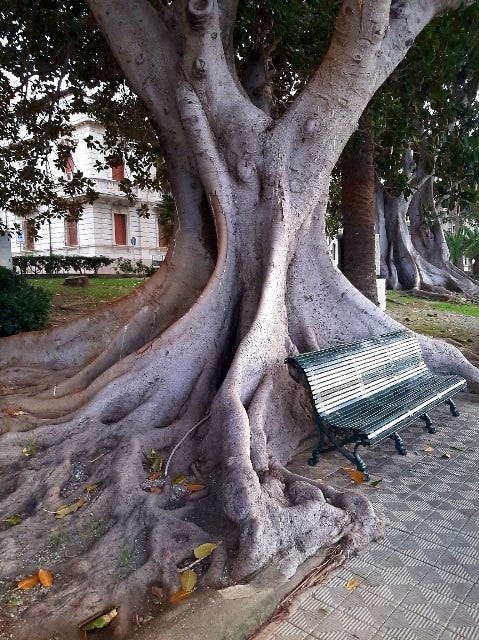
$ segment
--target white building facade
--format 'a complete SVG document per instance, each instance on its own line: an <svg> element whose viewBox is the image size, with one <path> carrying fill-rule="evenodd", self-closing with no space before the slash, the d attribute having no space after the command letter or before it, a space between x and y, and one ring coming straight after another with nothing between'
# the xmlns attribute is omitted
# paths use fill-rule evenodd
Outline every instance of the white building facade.
<svg viewBox="0 0 479 640"><path fill-rule="evenodd" d="M94 189L99 195L92 205L86 203L80 220L74 222L56 218L44 223L40 229L38 238L34 239L29 231L28 222L5 212L1 214L9 225L15 221L23 227L23 235L13 237L11 241L13 256L28 253L39 255L50 254L97 256L101 255L113 258L128 258L136 261L141 260L146 264L151 265L153 260L162 259L166 253L164 237L156 215L152 207L161 201L161 194L153 191L135 190L137 201L132 204L120 189L119 181L129 177L128 168L121 165L111 168L98 170L96 163L103 160L98 151L87 146L85 139L88 136L101 141L103 132L102 128L92 120L83 116L76 116L73 121L74 135L78 142L76 147L66 164L64 171L67 180L73 172L80 171L94 182ZM138 209L145 204L150 208L150 218L140 216Z"/></svg>

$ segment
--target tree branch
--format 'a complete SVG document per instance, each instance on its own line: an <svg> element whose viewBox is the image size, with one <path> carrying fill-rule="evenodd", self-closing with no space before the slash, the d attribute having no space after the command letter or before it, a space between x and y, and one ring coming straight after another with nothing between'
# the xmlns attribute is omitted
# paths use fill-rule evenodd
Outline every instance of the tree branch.
<svg viewBox="0 0 479 640"><path fill-rule="evenodd" d="M176 68L178 61L178 54L175 50L171 24L168 20L172 11L167 6L159 12L146 0L129 0L125 2L121 0L85 0L108 43L129 84L142 101L158 127L164 130L173 127L178 121L175 105L174 75L170 71Z"/></svg>
<svg viewBox="0 0 479 640"><path fill-rule="evenodd" d="M447 10L471 4L471 0L376 0L345 0L337 18L335 30L330 47L317 72L295 101L290 109L278 123L273 134L273 140L285 140L289 142L290 178L294 186L294 203L300 209L315 199L318 170L326 164L334 166L344 146L356 127L360 116L374 93L402 60L420 32L434 17ZM335 135L324 135L332 130Z"/></svg>
<svg viewBox="0 0 479 640"><path fill-rule="evenodd" d="M237 82L227 62L220 35L220 14L217 0L205 0L199 4L197 0L185 0L185 45L181 65L185 76L194 88L208 118L211 128L219 138L224 138L225 129L235 123L239 128L266 128L271 120L252 104ZM230 2L226 5L232 10L234 3Z"/></svg>
<svg viewBox="0 0 479 640"><path fill-rule="evenodd" d="M220 18L219 18L223 47L228 65L232 72L235 68L233 39L233 34L236 18L237 7L239 0L219 0Z"/></svg>

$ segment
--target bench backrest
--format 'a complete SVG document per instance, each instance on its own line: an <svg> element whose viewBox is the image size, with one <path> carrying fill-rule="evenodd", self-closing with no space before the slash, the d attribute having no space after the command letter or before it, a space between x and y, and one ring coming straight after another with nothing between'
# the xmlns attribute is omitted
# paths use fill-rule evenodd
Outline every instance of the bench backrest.
<svg viewBox="0 0 479 640"><path fill-rule="evenodd" d="M410 332L398 331L369 339L290 357L286 361L293 376L298 377L298 367L304 372L316 411L324 415L360 399L369 397L402 381L427 371L418 342Z"/></svg>

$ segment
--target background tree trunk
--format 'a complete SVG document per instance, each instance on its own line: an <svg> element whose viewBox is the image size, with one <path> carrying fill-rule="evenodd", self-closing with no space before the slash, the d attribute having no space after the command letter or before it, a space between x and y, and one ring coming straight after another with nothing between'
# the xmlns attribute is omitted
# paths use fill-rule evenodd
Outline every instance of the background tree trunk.
<svg viewBox="0 0 479 640"><path fill-rule="evenodd" d="M371 117L367 109L360 118L358 128L341 155L341 203L343 234L343 259L342 270L350 282L374 304L378 305L375 258L374 192L374 155Z"/></svg>
<svg viewBox="0 0 479 640"><path fill-rule="evenodd" d="M479 294L479 286L462 271L450 262L448 250L441 223L436 213L433 192L434 176L426 173L424 169L425 160L418 157L418 164L414 159L412 153L408 153L405 162L405 169L410 176L414 176L417 188L409 197L388 195L380 183L376 182L376 214L378 218L378 224L383 234L380 242L381 252L381 275L386 278L386 286L391 289L417 289L439 293L456 292L474 296ZM432 221L429 226L425 221L426 210L431 215Z"/></svg>

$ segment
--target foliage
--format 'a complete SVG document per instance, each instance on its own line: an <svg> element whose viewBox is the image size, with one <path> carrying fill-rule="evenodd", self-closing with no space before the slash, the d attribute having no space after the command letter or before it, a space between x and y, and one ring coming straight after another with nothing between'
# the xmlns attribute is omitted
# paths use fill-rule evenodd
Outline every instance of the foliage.
<svg viewBox="0 0 479 640"><path fill-rule="evenodd" d="M0 266L0 336L7 336L26 331L41 329L45 327L48 317L50 306L50 298L49 294L32 286L21 276L16 275L8 269Z"/></svg>
<svg viewBox="0 0 479 640"><path fill-rule="evenodd" d="M471 258L476 258L479 254L479 230L462 226L454 232L445 233L446 240L450 254L451 260L453 263L457 263L462 257Z"/></svg>
<svg viewBox="0 0 479 640"><path fill-rule="evenodd" d="M116 269L117 273L136 274L144 278L152 276L155 272L155 269L152 267L147 265L141 260L134 262L130 259L120 257L117 260Z"/></svg>
<svg viewBox="0 0 479 640"><path fill-rule="evenodd" d="M87 144L92 148L102 147L106 167L112 167L122 160L129 170L129 178L120 183L120 187L133 201L135 188L158 188L165 179L164 164L156 137L140 101L130 91L102 35L85 4L66 0L47 0L39 4L36 0L18 3L13 0L5 0L0 10L0 139L7 142L0 146L0 198L3 208L25 218L33 217L35 230L48 218L67 216L78 219L85 203L92 203L97 196L94 183L77 170L73 170L73 180L67 181L63 174L66 161L73 153L78 142L71 124L71 115L77 113L93 118L106 129L103 141L88 139ZM0 231L6 227L0 223Z"/></svg>
<svg viewBox="0 0 479 640"><path fill-rule="evenodd" d="M174 226L173 221L174 219L175 203L174 199L171 193L168 192L163 194L161 202L156 206L157 218L163 233L163 240L165 245L169 245L173 236Z"/></svg>
<svg viewBox="0 0 479 640"><path fill-rule="evenodd" d="M477 2L467 8L445 14L432 23L419 35L407 56L374 97L372 104L378 173L385 180L387 190L391 193L408 195L418 187L416 175L408 175L404 167L404 158L406 150L412 150L417 164L421 158L425 169L436 176L435 187L436 198L443 210L466 209L474 216L474 203L478 201L477 166L479 159L479 110L476 97L479 86L479 48L476 35L479 27L479 6Z"/></svg>
<svg viewBox="0 0 479 640"><path fill-rule="evenodd" d="M103 256L56 255L56 254L45 255L23 254L24 255L14 256L12 260L16 270L23 274L37 274L41 273L50 274L66 273L72 270L80 274L89 273L93 273L96 275L101 267L108 266L114 262L114 259Z"/></svg>

